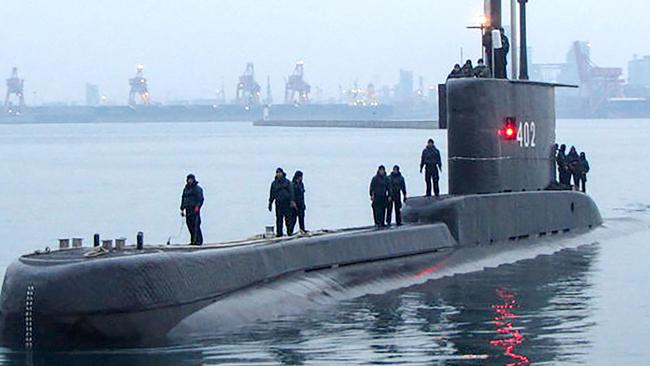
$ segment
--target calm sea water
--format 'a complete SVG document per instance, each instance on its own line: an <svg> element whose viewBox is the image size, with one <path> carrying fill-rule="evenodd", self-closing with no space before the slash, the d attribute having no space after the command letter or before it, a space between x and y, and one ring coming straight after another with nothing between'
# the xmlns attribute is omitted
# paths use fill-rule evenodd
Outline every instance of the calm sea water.
<svg viewBox="0 0 650 366"><path fill-rule="evenodd" d="M162 348L67 353L23 354L0 349L0 365L210 365L215 364L282 365L306 364L535 365L646 365L650 357L648 329L650 325L650 196L649 192L650 121L559 121L558 140L587 151L592 169L588 185L606 220L605 227L583 238L565 239L448 268L444 273L394 281L379 281L363 288L338 289L338 294L318 297L284 315L260 316L228 332L208 332ZM427 138L433 137L444 154L447 148L445 131L258 128L245 124L173 124L125 124L0 126L0 268L2 272L19 254L54 245L59 237L91 237L95 231L109 238L125 236L133 240L137 231L145 231L146 242L188 242L178 208L185 174L194 172L205 190L204 235L209 242L247 237L261 232L275 220L266 210L268 190L276 166L291 172L303 169L307 191L307 223L310 229L366 225L371 222L367 185L379 164L402 166L410 195L420 195L425 191L418 172L419 154ZM329 279L316 278L265 289L242 299L249 307L266 308L276 297L302 299L307 287Z"/></svg>

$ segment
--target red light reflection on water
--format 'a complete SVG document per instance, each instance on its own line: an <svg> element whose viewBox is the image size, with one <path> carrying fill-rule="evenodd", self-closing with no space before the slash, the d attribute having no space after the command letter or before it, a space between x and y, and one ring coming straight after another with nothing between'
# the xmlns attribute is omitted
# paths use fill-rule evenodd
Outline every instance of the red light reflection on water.
<svg viewBox="0 0 650 366"><path fill-rule="evenodd" d="M513 321L518 316L513 312L518 306L516 298L514 294L510 293L503 289L496 289L497 296L504 302L492 306L495 313L493 319L499 339L490 341L491 345L502 348L506 356L512 358L514 362L505 364L508 366L522 366L530 364L530 358L516 353L516 347L524 343L525 338L522 333L513 327Z"/></svg>
<svg viewBox="0 0 650 366"><path fill-rule="evenodd" d="M443 266L439 264L424 269L417 273L416 276L419 277L423 277L439 271L442 267Z"/></svg>
<svg viewBox="0 0 650 366"><path fill-rule="evenodd" d="M448 261L448 259L446 258L439 261L435 264L424 269L423 269L416 273L416 277L421 278L421 277L425 277L434 273L436 273L445 268Z"/></svg>

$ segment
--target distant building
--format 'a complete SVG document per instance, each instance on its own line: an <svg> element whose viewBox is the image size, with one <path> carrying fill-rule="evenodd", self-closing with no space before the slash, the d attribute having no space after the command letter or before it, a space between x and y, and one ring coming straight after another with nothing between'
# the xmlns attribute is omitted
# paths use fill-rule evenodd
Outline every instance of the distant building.
<svg viewBox="0 0 650 366"><path fill-rule="evenodd" d="M628 66L628 82L630 85L643 86L650 86L650 56L645 56L641 58L637 58L636 55L633 60L629 61Z"/></svg>
<svg viewBox="0 0 650 366"><path fill-rule="evenodd" d="M403 103L407 104L413 102L414 88L414 79L413 72L411 71L400 69L400 75L399 82L395 88L395 99L396 103Z"/></svg>
<svg viewBox="0 0 650 366"><path fill-rule="evenodd" d="M627 85L624 86L625 97L650 99L650 56L644 56L642 59L635 56L634 59L628 62L628 80Z"/></svg>
<svg viewBox="0 0 650 366"><path fill-rule="evenodd" d="M99 106L101 101L100 97L99 88L97 84L93 84L87 83L86 86L86 105L89 106Z"/></svg>

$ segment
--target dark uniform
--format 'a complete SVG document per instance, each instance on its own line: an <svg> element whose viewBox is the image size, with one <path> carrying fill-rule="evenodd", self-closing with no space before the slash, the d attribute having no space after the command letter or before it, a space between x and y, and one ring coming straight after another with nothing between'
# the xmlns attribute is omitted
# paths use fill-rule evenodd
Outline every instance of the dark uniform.
<svg viewBox="0 0 650 366"><path fill-rule="evenodd" d="M461 65L456 64L449 75L448 75L447 79L450 79L463 78L463 72L460 66Z"/></svg>
<svg viewBox="0 0 650 366"><path fill-rule="evenodd" d="M582 168L582 173L579 178L580 188L583 193L586 193L586 191L587 173L589 173L590 167L587 159L585 153L581 153L580 156L580 160Z"/></svg>
<svg viewBox="0 0 650 366"><path fill-rule="evenodd" d="M295 207L292 207L292 218L291 223L288 229L289 232L293 232L296 224L298 222L300 230L304 232L306 231L305 224L305 213L306 209L305 200L305 190L303 182L297 180L295 176L292 182L295 198Z"/></svg>
<svg viewBox="0 0 650 366"><path fill-rule="evenodd" d="M407 194L405 181L404 178L399 171L397 172L393 171L388 178L389 182L389 195L390 199L388 204L387 215L387 224L390 225L392 220L392 212L394 208L395 213L396 223L400 227L402 224L401 210L402 206L402 193L406 199Z"/></svg>
<svg viewBox="0 0 650 366"><path fill-rule="evenodd" d="M569 180L569 185L572 177L573 179L573 185L577 187L579 184L579 180L582 173L582 169L581 165L580 158L576 150L572 147L569 153L566 158L567 160L567 164L569 168L570 175Z"/></svg>
<svg viewBox="0 0 650 366"><path fill-rule="evenodd" d="M276 233L278 237L283 236L283 222L287 227L287 231L288 235L292 235L291 225L291 214L292 202L295 202L293 185L283 174L282 178L276 177L272 183L270 188L269 205L269 211L275 201L276 223Z"/></svg>
<svg viewBox="0 0 650 366"><path fill-rule="evenodd" d="M474 68L472 64L471 60L467 60L465 64L463 65L462 69L462 73L464 78L473 78L474 76Z"/></svg>
<svg viewBox="0 0 650 366"><path fill-rule="evenodd" d="M489 28L483 36L483 46L485 47L488 64L494 72L494 78L507 79L507 58L510 48L509 40L502 29L501 32L501 36L502 48L496 49L494 55L494 64L493 66L492 53L492 38L491 31Z"/></svg>
<svg viewBox="0 0 650 366"><path fill-rule="evenodd" d="M557 166L557 162L558 144L554 144L551 148L551 154L550 158L551 162L551 170L550 172L552 177L551 182L552 183L557 182L557 170L558 172Z"/></svg>
<svg viewBox="0 0 650 366"><path fill-rule="evenodd" d="M200 211L204 201L203 191L195 179L192 184L186 184L182 194L182 200L180 208L185 214L186 222L191 238L191 245L203 245L203 238L201 228L201 222Z"/></svg>
<svg viewBox="0 0 650 366"><path fill-rule="evenodd" d="M474 69L474 76L478 78L490 78L491 76L491 72L489 68L484 64L478 64Z"/></svg>
<svg viewBox="0 0 650 366"><path fill-rule="evenodd" d="M372 205L375 227L384 227L386 226L385 222L387 206L388 205L389 189L388 178L384 175L382 175L378 172L373 178L371 182L369 191L372 201Z"/></svg>
<svg viewBox="0 0 650 366"><path fill-rule="evenodd" d="M567 161L566 150L566 146L562 145L557 153L556 160L559 178L559 182L561 185L570 186L571 174L570 169Z"/></svg>
<svg viewBox="0 0 650 366"><path fill-rule="evenodd" d="M438 197L440 193L439 190L439 169L442 169L442 164L440 152L435 146L427 146L422 153L420 166L420 170L425 169L426 194L427 198L431 196L432 182L435 196Z"/></svg>

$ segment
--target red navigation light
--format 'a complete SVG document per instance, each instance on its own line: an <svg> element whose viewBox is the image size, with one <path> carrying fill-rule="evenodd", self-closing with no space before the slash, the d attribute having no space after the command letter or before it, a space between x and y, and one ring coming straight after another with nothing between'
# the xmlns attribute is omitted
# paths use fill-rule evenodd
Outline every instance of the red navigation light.
<svg viewBox="0 0 650 366"><path fill-rule="evenodd" d="M507 117L505 123L503 127L497 131L498 135L503 137L506 140L516 140L517 130L516 123L516 119L513 117Z"/></svg>

